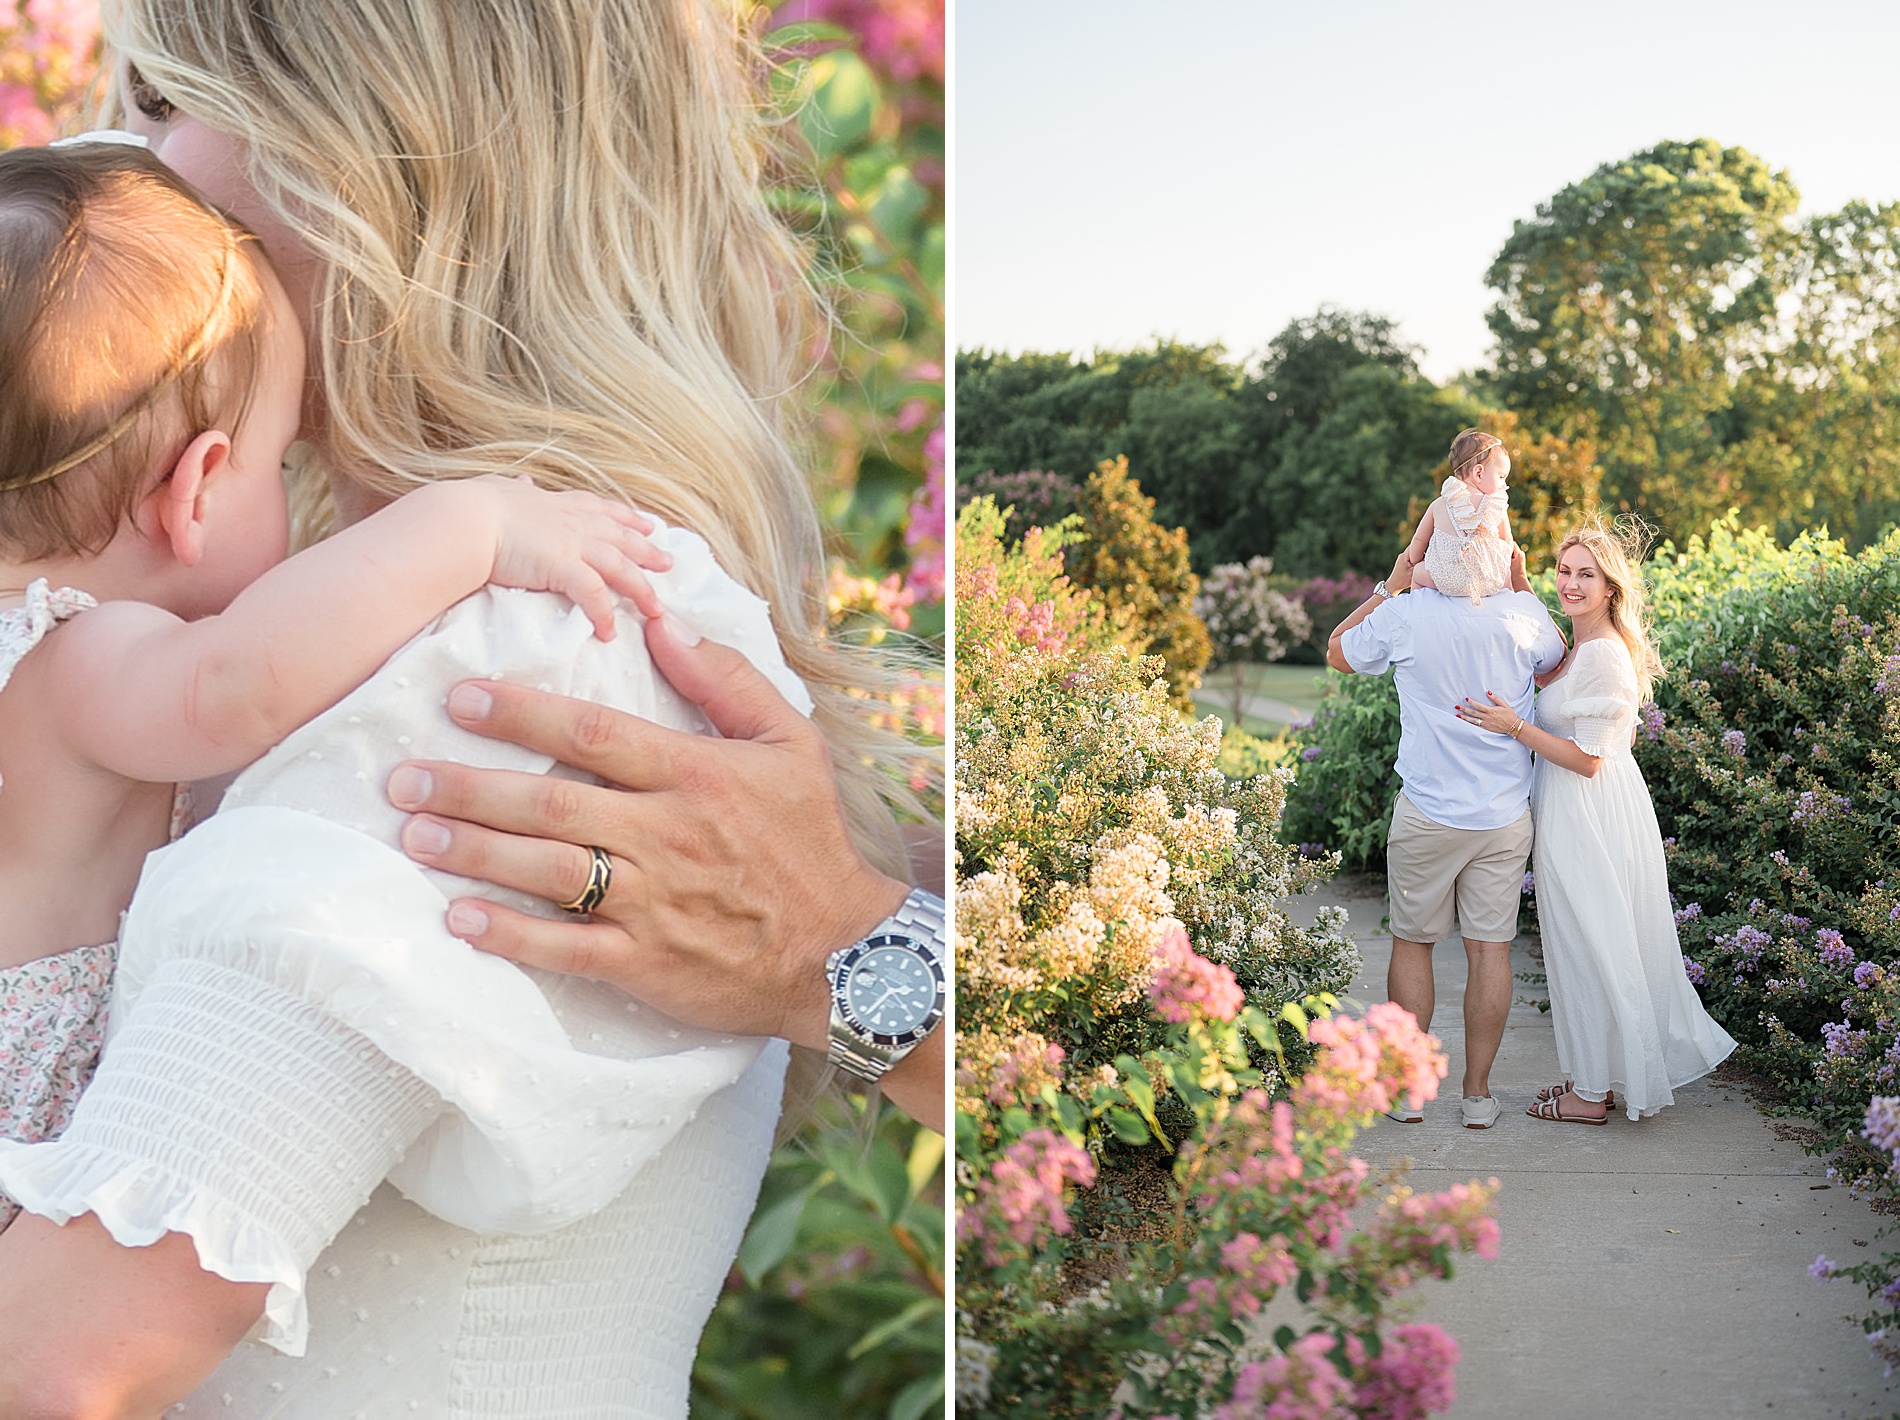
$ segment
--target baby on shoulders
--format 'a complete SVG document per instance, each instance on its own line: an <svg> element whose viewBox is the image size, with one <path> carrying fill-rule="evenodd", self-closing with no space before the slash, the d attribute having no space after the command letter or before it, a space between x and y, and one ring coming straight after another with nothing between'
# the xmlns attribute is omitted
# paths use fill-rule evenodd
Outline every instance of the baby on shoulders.
<svg viewBox="0 0 1900 1420"><path fill-rule="evenodd" d="M1507 488L1510 460L1500 439L1477 429L1465 429L1452 441L1449 458L1451 474L1426 512L1404 554L1412 569L1412 586L1433 588L1448 596L1469 596L1474 605L1486 596L1508 589L1514 542L1508 524Z"/></svg>

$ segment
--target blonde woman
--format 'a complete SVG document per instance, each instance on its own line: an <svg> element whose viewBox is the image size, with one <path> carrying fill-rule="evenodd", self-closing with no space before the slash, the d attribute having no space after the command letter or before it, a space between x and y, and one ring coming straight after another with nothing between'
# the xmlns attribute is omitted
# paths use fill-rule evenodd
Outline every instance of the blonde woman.
<svg viewBox="0 0 1900 1420"><path fill-rule="evenodd" d="M1594 518L1566 537L1558 549L1556 582L1560 606L1571 622L1574 646L1560 674L1539 692L1531 722L1487 692L1487 706L1468 699L1456 709L1465 721L1524 742L1537 756L1532 788L1536 889L1558 1056L1568 1080L1544 1091L1527 1113L1544 1120L1602 1125L1619 1094L1630 1119L1651 1115L1673 1102L1673 1090L1705 1075L1732 1052L1736 1043L1706 1012L1685 972L1670 902L1661 836L1647 787L1630 753L1639 708L1661 668L1644 627L1643 594L1633 534L1619 534Z"/></svg>
<svg viewBox="0 0 1900 1420"><path fill-rule="evenodd" d="M128 127L262 240L311 334L303 432L343 524L421 483L505 471L627 499L705 537L714 553L656 621L625 628L622 661L587 655L543 598L466 602L364 687L241 777L221 811L150 870L132 913L111 1043L66 1138L0 1160L28 1210L0 1239L0 1414L684 1416L692 1352L752 1208L778 1114L784 1047L723 1034L767 1029L822 1044L805 1019L825 988L790 974L818 936L866 932L907 898L887 766L902 752L854 710L887 673L823 638L817 515L782 421L813 323L798 252L760 199L757 64L732 14L705 0L124 0L107 14ZM688 904L670 884L680 837L714 838L679 877L703 894L709 862L768 866L777 882L734 881L737 900L822 901L792 953L780 918L764 914L716 998L674 985L672 1022L611 987L479 957L448 936L447 903L475 885L411 867L396 849L406 821L383 787L404 757L489 764L538 787L557 752L517 692L537 685L614 702L646 724L644 793L683 782L685 807L648 804L649 844L592 818L545 842L563 866L501 874L622 923L656 916L664 943L730 913ZM709 826L705 784L725 784L747 763L762 812ZM624 747L627 716L595 711L569 760ZM453 726L440 707L471 676L498 683L485 718L462 693ZM732 737L698 769L689 750L711 721ZM510 923L553 912L516 893Z"/></svg>

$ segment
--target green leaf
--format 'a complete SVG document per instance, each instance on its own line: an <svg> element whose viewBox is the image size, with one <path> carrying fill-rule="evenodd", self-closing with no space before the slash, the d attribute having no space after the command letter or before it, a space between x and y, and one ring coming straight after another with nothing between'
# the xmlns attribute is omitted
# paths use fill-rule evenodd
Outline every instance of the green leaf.
<svg viewBox="0 0 1900 1420"><path fill-rule="evenodd" d="M1155 1097L1152 1087L1146 1080L1130 1077L1124 1081L1124 1088L1127 1094L1144 1116L1152 1114L1155 1106Z"/></svg>
<svg viewBox="0 0 1900 1420"><path fill-rule="evenodd" d="M1117 1106L1108 1110L1107 1119L1112 1130L1123 1143L1138 1146L1149 1141L1149 1134L1146 1126L1136 1114L1128 1109Z"/></svg>
<svg viewBox="0 0 1900 1420"><path fill-rule="evenodd" d="M821 159L827 159L855 145L868 135L882 96L872 70L855 54L842 50L823 53L812 60L809 69L813 93L799 113L799 126Z"/></svg>
<svg viewBox="0 0 1900 1420"><path fill-rule="evenodd" d="M796 1240L799 1224L807 1202L815 1190L813 1185L790 1195L764 1210L754 1218L739 1249L737 1260L743 1274L751 1285L758 1286L765 1275L787 1255Z"/></svg>
<svg viewBox="0 0 1900 1420"><path fill-rule="evenodd" d="M907 1385L894 1399L888 1413L888 1420L919 1420L942 1400L945 1388L943 1374L921 1377Z"/></svg>
<svg viewBox="0 0 1900 1420"><path fill-rule="evenodd" d="M1295 1027L1303 1040L1307 1038L1309 1021L1307 1014L1298 1003L1289 1002L1281 1009L1280 1016Z"/></svg>
<svg viewBox="0 0 1900 1420"><path fill-rule="evenodd" d="M915 1323L929 1319L941 1326L942 1316L942 1302L934 1297L920 1297L895 1316L889 1317L864 1333L847 1352L847 1359L856 1360Z"/></svg>
<svg viewBox="0 0 1900 1420"><path fill-rule="evenodd" d="M933 1130L925 1129L918 1131L913 1139L907 1162L911 1196L921 1195L943 1164L946 1143L942 1135Z"/></svg>

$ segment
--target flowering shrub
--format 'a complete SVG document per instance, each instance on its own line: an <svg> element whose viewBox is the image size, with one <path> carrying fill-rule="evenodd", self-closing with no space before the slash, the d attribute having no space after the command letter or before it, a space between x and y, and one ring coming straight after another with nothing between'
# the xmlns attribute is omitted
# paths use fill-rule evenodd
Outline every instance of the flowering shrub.
<svg viewBox="0 0 1900 1420"><path fill-rule="evenodd" d="M1038 469L1012 473L982 472L968 479L960 478L957 485L958 504L962 507L979 497L989 497L1003 510L1006 521L1006 539L1012 543L1020 541L1030 529L1053 527L1076 511L1078 487L1075 481L1055 473Z"/></svg>
<svg viewBox="0 0 1900 1420"><path fill-rule="evenodd" d="M1348 571L1337 577L1315 577L1299 584L1294 592L1309 617L1310 627L1306 640L1314 664L1323 664L1330 635L1350 612L1372 594L1375 580L1360 573Z"/></svg>
<svg viewBox="0 0 1900 1420"><path fill-rule="evenodd" d="M1328 674L1327 691L1310 721L1292 727L1298 765L1297 779L1288 791L1283 837L1291 842L1318 844L1338 855L1347 867L1384 869L1385 842L1399 785L1394 768L1400 736L1400 706L1393 677Z"/></svg>
<svg viewBox="0 0 1900 1420"><path fill-rule="evenodd" d="M1458 1348L1437 1326L1415 1324L1384 1331L1390 1301L1422 1277L1451 1277L1457 1252L1496 1256L1499 1234L1489 1206L1496 1180L1424 1195L1397 1185L1356 1229L1351 1213L1373 1190L1365 1163L1347 1152L1356 1133L1396 1098L1430 1099L1446 1071L1445 1057L1403 1009L1381 1004L1361 1020L1331 1015L1331 997L1311 998L1272 1017L1241 1000L1225 967L1187 964L1186 935L1172 928L1155 994L1172 1007L1164 1042L1140 1061L1128 1056L1080 1089L1049 1084L995 1121L996 1141L986 1146L973 1117L959 1113L958 1413L976 1416L1099 1416L1113 1408L1122 1417L1423 1416L1450 1406ZM1160 1238L1127 1244L1124 1263L1106 1282L1079 1297L1063 1287L1063 1261L1072 1254L1069 1188L1096 1182L1096 1166L1079 1144L1090 1118L1112 1117L1122 1138L1164 1137L1153 1106L1159 1089L1171 1090L1188 1109L1171 1172L1172 1215ZM1306 1036L1316 1052L1306 1073L1275 1099L1272 1075L1249 1065L1249 1044L1278 1048L1282 1034ZM1260 1317L1268 1302L1291 1287L1299 1317L1267 1334ZM1200 989L1224 975L1227 990Z"/></svg>
<svg viewBox="0 0 1900 1420"><path fill-rule="evenodd" d="M1660 639L1671 669L1638 731L1636 752L1657 804L1689 973L1712 1012L1743 1045L1738 1058L1773 1082L1784 1108L1815 1120L1836 1174L1865 1197L1900 1199L1884 1144L1870 1147L1869 1099L1900 1093L1900 852L1893 831L1900 818L1900 678L1900 537L1850 557L1840 544L1803 536L1786 548L1729 524L1680 553L1667 548L1650 573L1658 603L1670 612ZM1876 1332L1895 1320L1900 1258L1889 1253L1851 1269L1881 1304L1867 1325Z"/></svg>
<svg viewBox="0 0 1900 1420"><path fill-rule="evenodd" d="M1257 555L1245 563L1224 563L1209 570L1193 603L1195 614L1202 619L1213 647L1211 666L1234 666L1232 722L1240 723L1248 691L1247 671L1252 665L1277 661L1309 636L1313 625L1303 604L1276 586L1272 558Z"/></svg>
<svg viewBox="0 0 1900 1420"><path fill-rule="evenodd" d="M0 146L39 145L55 138L84 104L97 72L100 25L98 0L15 0L0 6Z"/></svg>
<svg viewBox="0 0 1900 1420"><path fill-rule="evenodd" d="M1029 1037L1062 1046L1071 1071L1087 1071L1148 1047L1159 1030L1144 1001L1166 925L1179 920L1202 953L1232 970L1248 995L1274 1003L1345 986L1358 963L1356 950L1331 914L1316 929L1296 929L1275 903L1316 879L1316 870L1273 839L1284 797L1284 774L1267 774L1236 783L1219 772L1219 722L1185 723L1170 704L1158 661L1129 655L1100 606L1059 572L1066 530L1037 530L1015 549L1004 548L1002 517L988 499L966 506L958 521L957 803L959 1013L966 1064L988 1052L973 1078L972 1110L980 1116L989 1070L1018 1049L1041 1050Z"/></svg>
<svg viewBox="0 0 1900 1420"><path fill-rule="evenodd" d="M1422 1276L1449 1276L1454 1252L1496 1250L1488 1184L1419 1196L1399 1187L1355 1230L1352 1210L1371 1190L1366 1165L1348 1152L1355 1133L1394 1098L1433 1096L1446 1061L1405 1011L1381 1004L1359 1021L1330 1012L1359 961L1337 911L1301 931L1273 904L1324 871L1275 841L1285 775L1231 781L1218 770L1218 723L1185 724L1170 704L1157 659L1132 656L1109 614L1061 572L1072 527L1033 531L1011 548L996 504L981 497L964 508L957 525L958 1170L958 1414L984 1416L1265 1416L1320 1402L1334 1415L1424 1414L1449 1404L1456 1347L1434 1327L1384 1332L1388 1300ZM1141 1168L1167 1178L1134 1242L1103 1241L1104 1227L1127 1215L1126 1184ZM1301 1323L1265 1335L1262 1308L1284 1289L1298 1295ZM1106 1264L1108 1279L1087 1291L1070 1267Z"/></svg>

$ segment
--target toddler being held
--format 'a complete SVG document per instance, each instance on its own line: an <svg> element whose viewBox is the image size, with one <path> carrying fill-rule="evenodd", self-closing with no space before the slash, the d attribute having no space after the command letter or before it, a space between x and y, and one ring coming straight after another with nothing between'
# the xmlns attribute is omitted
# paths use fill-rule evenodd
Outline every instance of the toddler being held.
<svg viewBox="0 0 1900 1420"><path fill-rule="evenodd" d="M1511 462L1500 439L1476 429L1466 429L1456 436L1449 451L1451 474L1426 512L1406 550L1414 587L1431 587L1448 596L1469 596L1472 602L1508 588L1514 543L1508 524L1507 483Z"/></svg>
<svg viewBox="0 0 1900 1420"><path fill-rule="evenodd" d="M427 485L299 555L287 558L289 518L282 465L305 408L305 336L259 245L137 145L84 141L0 154L0 616L0 1100L0 1138L35 1142L61 1132L97 1057L118 929L146 856L172 834L176 784L239 770L354 689L417 632L484 584L561 592L580 605L602 639L611 637L618 596L660 614L646 570L663 571L672 559L648 539L654 522L606 499L494 476ZM15 1210L0 1195L0 1228Z"/></svg>

